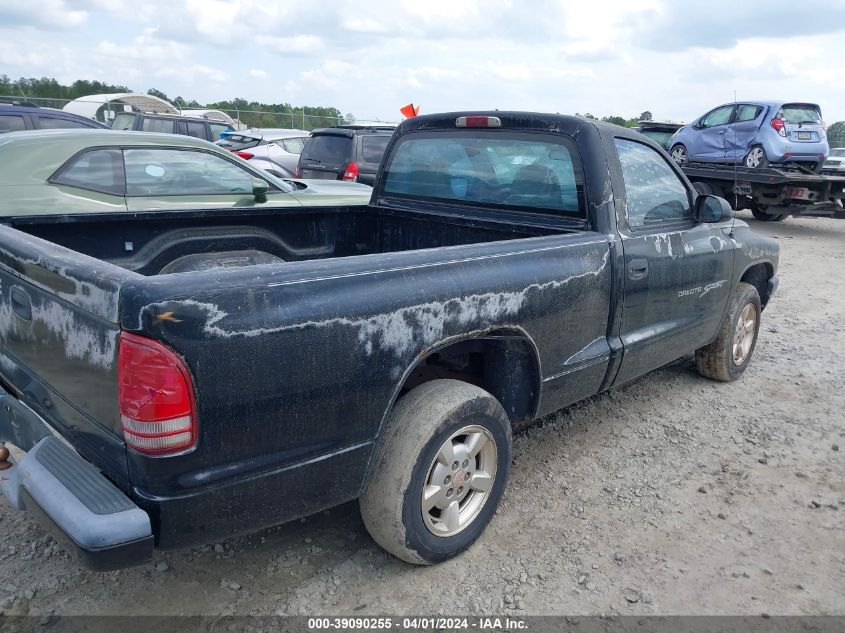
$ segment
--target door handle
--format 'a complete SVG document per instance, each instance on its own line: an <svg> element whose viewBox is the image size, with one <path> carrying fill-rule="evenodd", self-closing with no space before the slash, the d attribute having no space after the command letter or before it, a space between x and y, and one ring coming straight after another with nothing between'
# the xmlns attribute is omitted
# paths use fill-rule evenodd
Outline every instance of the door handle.
<svg viewBox="0 0 845 633"><path fill-rule="evenodd" d="M644 259L634 259L629 262L628 267L628 274L631 279L641 279L647 276L648 272L648 260Z"/></svg>
<svg viewBox="0 0 845 633"><path fill-rule="evenodd" d="M13 312L19 317L27 321L32 320L32 306L30 297L22 288L15 286L11 290L11 300Z"/></svg>

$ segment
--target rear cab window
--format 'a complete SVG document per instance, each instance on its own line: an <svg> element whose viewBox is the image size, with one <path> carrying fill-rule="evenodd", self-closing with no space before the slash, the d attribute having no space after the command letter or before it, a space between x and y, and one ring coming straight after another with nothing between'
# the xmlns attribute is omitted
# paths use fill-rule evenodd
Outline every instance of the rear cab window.
<svg viewBox="0 0 845 633"><path fill-rule="evenodd" d="M302 159L309 162L321 163L324 165L339 166L345 164L349 156L352 140L350 137L338 135L326 134L322 134L311 137L305 145L302 154Z"/></svg>
<svg viewBox="0 0 845 633"><path fill-rule="evenodd" d="M394 147L384 172L382 192L387 196L426 200L449 204L475 204L494 209L515 209L547 214L586 218L586 208L583 170L574 143L567 138L515 132L473 130L449 134L421 132L407 135Z"/></svg>

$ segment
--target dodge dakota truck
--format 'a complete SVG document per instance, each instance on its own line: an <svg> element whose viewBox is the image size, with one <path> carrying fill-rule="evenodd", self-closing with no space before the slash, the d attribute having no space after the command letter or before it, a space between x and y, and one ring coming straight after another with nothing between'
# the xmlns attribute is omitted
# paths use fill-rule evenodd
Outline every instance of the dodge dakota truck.
<svg viewBox="0 0 845 633"><path fill-rule="evenodd" d="M724 382L739 378L752 358L763 309L777 288L778 245L750 231L722 198L697 193L685 175L656 144L632 130L569 116L497 111L420 116L402 122L391 139L368 206L266 208L7 216L0 227L0 439L14 449L0 448L0 484L12 507L28 511L94 569L112 569L150 561L153 550L188 546L283 523L358 498L365 525L380 546L409 563L430 564L455 556L479 538L497 508L509 475L514 428L692 353L702 376Z"/></svg>

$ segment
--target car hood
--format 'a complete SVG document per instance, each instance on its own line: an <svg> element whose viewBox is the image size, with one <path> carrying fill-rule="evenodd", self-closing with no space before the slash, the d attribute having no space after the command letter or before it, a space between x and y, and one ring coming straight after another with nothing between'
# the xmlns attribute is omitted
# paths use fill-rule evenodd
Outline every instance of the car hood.
<svg viewBox="0 0 845 633"><path fill-rule="evenodd" d="M364 205L368 204L372 195L372 187L358 183L334 180L297 179L286 181L294 184L295 190L290 194L304 205Z"/></svg>

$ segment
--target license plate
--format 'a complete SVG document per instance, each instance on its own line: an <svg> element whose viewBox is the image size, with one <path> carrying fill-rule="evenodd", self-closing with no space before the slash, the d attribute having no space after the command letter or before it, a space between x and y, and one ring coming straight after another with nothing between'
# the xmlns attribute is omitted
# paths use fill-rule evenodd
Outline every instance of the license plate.
<svg viewBox="0 0 845 633"><path fill-rule="evenodd" d="M787 188L785 193L787 198L798 199L803 200L810 199L811 193L808 188Z"/></svg>
<svg viewBox="0 0 845 633"><path fill-rule="evenodd" d="M811 138L811 134L810 132L806 132L798 131L797 136L798 140L810 140Z"/></svg>

